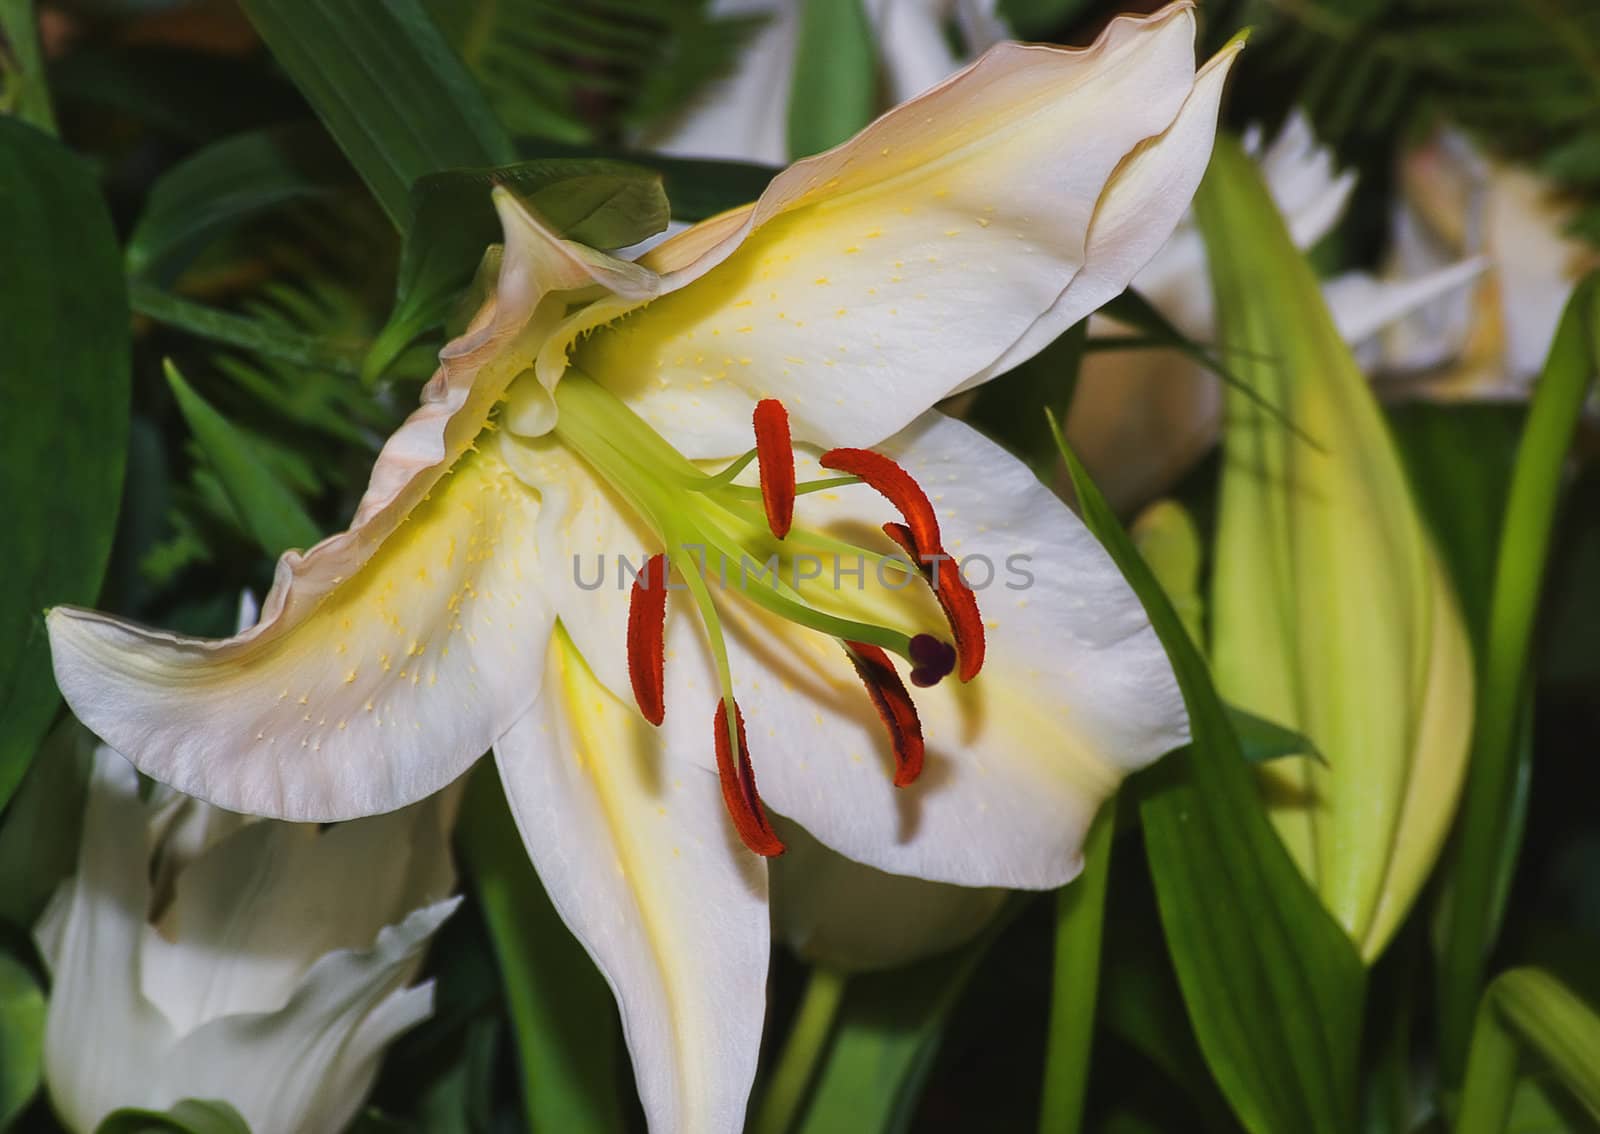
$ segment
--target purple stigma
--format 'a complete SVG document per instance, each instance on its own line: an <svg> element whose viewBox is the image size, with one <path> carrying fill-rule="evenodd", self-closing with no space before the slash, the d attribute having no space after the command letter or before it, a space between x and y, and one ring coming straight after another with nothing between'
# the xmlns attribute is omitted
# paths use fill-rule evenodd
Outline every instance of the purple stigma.
<svg viewBox="0 0 1600 1134"><path fill-rule="evenodd" d="M935 685L954 670L958 654L953 646L929 634L916 634L910 641L909 655L912 666L910 676L914 685L925 688Z"/></svg>

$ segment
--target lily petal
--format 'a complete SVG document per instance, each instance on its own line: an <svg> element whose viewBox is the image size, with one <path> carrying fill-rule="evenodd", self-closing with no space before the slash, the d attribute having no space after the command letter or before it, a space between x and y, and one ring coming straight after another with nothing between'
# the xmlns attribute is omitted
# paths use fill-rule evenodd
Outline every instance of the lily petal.
<svg viewBox="0 0 1600 1134"><path fill-rule="evenodd" d="M349 530L282 557L258 625L230 639L209 641L149 630L101 614L67 607L53 609L47 619L58 686L78 717L144 771L184 792L234 810L303 821L329 821L398 808L436 791L456 777L531 704L552 618L540 596L526 535L537 517L538 500L491 451L475 448L490 412L566 308L567 295L612 291L639 300L656 287L655 275L559 239L504 192L498 195L506 242L495 294L464 335L441 352L441 367L423 392L423 403L386 442Z"/></svg>
<svg viewBox="0 0 1600 1134"><path fill-rule="evenodd" d="M1194 79L1193 89L1170 126L1158 136L1146 140L1118 168L1097 205L1089 235L1084 269L1049 309L1040 316L1021 339L983 371L957 386L956 391L967 390L1028 360L1079 320L1121 293L1160 250L1182 218L1208 164L1215 137L1220 101L1232 63L1244 43L1236 39L1204 65Z"/></svg>
<svg viewBox="0 0 1600 1134"><path fill-rule="evenodd" d="M536 486L542 500L534 541L545 593L562 628L599 680L621 699L630 700L632 688L626 650L631 579L626 570L638 570L661 547L642 519L580 458L553 439L511 441L501 446L505 460L527 484Z"/></svg>
<svg viewBox="0 0 1600 1134"><path fill-rule="evenodd" d="M411 911L446 898L454 880L443 800L438 795L412 809L321 829L312 824L253 823L231 834L181 874L158 924L146 930L143 992L181 1033L193 1032L208 1020L234 1014L275 1012L283 1009L318 958L337 949L369 949L383 927L400 923ZM208 974L204 982L194 979L197 964ZM351 876L363 879L361 887L350 886ZM338 862L337 871L318 867Z"/></svg>
<svg viewBox="0 0 1600 1134"><path fill-rule="evenodd" d="M104 1115L120 1106L140 1104L117 1094L125 1084L140 1081L146 1052L128 1044L130 1035L144 1038L143 1047L168 1048L177 1038L173 1029L140 991L140 949L149 897L146 811L139 800L139 778L131 765L106 748L96 752L88 794L76 880L60 888L35 932L38 945L51 973L54 991L45 1034L45 1065L92 1069L93 1073L76 1078L71 1091L52 1090L52 1106L72 1129L93 1130ZM93 1008L67 999L94 991L102 994Z"/></svg>
<svg viewBox="0 0 1600 1134"><path fill-rule="evenodd" d="M1046 888L1064 884L1081 868L1081 841L1095 812L1126 774L1187 740L1187 722L1174 676L1136 597L1083 524L1016 459L964 424L934 411L880 447L921 482L938 511L945 549L959 559L984 556L996 573L986 587L982 559L969 563L989 642L989 661L970 684L949 681L915 694L926 743L924 771L910 787L893 787L894 760L877 714L833 641L772 618L736 599L722 605L736 697L743 708L762 794L769 805L845 856L888 872L965 885ZM669 617L666 733L673 754L706 765L710 756L702 730L691 727L717 696L709 658L691 617ZM813 526L824 507L840 530L859 537L882 521L883 504L869 488L859 485L807 496L802 521Z"/></svg>
<svg viewBox="0 0 1600 1134"><path fill-rule="evenodd" d="M344 576L345 542L363 539L361 527L326 541L308 555L285 554L262 624L230 640L206 641L134 626L97 613L57 607L48 619L58 685L81 720L142 770L181 791L233 810L303 821L330 821L399 808L438 790L461 774L532 701L552 617L536 585L537 566L527 534L537 517L537 497L489 454L466 457L352 575ZM307 591L321 591L319 603L300 598Z"/></svg>
<svg viewBox="0 0 1600 1134"><path fill-rule="evenodd" d="M214 1020L182 1038L172 1049L164 1063L181 1072L181 1083L158 1085L158 1106L169 1106L201 1083L228 1083L232 1091L229 1101L259 1134L338 1134L360 1109L377 1073L381 1051L395 1036L428 1016L432 1006L432 983L406 988L422 961L428 941L461 902L456 897L413 911L400 923L383 928L366 948L338 950L317 959L283 1010L269 1014L236 1015Z"/></svg>
<svg viewBox="0 0 1600 1134"><path fill-rule="evenodd" d="M592 956L616 995L649 1127L657 1133L738 1134L755 1072L765 1011L769 938L766 873L761 861L744 850L727 817L716 775L664 761L658 736L633 708L599 683L564 634L553 636L540 701L494 747L507 798L532 860L558 912Z"/></svg>
<svg viewBox="0 0 1600 1134"><path fill-rule="evenodd" d="M962 384L1020 361L1126 285L1176 224L1206 163L1225 57L1196 88L1192 5L1182 2L1148 18L1117 18L1092 47L1076 51L1002 44L953 78L885 115L849 142L780 173L737 229L708 248L694 229L644 258L674 291L593 334L576 350L576 364L608 385L690 457L719 457L742 450L746 438L717 428L724 421L746 422L756 399L777 396L789 408L797 437L825 445L872 446ZM682 263L687 246L701 251L697 260Z"/></svg>

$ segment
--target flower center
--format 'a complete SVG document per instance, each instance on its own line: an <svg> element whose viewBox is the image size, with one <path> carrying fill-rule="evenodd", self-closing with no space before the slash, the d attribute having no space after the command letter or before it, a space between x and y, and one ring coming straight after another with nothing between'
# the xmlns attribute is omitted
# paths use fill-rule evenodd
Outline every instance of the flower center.
<svg viewBox="0 0 1600 1134"><path fill-rule="evenodd" d="M735 700L718 604L729 601L749 602L780 618L838 640L886 728L895 756L894 782L901 787L914 782L923 762L923 739L916 708L890 657L906 662L914 685L931 686L956 669L964 682L977 675L984 658L983 628L974 596L943 547L932 504L913 478L890 458L866 449L833 449L820 454L821 467L842 474L798 483L787 412L777 400L761 400L753 414L754 449L714 472L687 459L612 393L580 371L568 370L556 390L556 439L586 462L648 525L662 548L634 575L626 635L630 680L639 711L652 723L660 725L666 712L664 628L669 579L677 576L707 635L722 694L714 721L714 742L725 801L741 839L754 853L770 856L783 851L760 802L740 711ZM872 487L900 512L901 520L881 527L900 551L864 546L807 524L797 503L809 494L857 483ZM932 590L945 616L954 645L925 625L931 608L905 592L918 579ZM870 571L883 585L876 589L840 585L846 575L860 582ZM760 485L739 482L754 461Z"/></svg>

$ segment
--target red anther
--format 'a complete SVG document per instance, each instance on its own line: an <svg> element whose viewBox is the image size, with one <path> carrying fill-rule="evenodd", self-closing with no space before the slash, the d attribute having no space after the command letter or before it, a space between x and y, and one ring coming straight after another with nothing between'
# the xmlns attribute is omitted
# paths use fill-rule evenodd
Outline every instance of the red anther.
<svg viewBox="0 0 1600 1134"><path fill-rule="evenodd" d="M941 540L938 523L932 504L916 480L893 460L871 450L852 448L837 448L825 452L820 459L822 467L856 476L883 496L900 512L918 547L928 549L941 547Z"/></svg>
<svg viewBox="0 0 1600 1134"><path fill-rule="evenodd" d="M765 858L783 854L786 848L773 829L758 794L752 764L749 758L744 721L736 703L734 707L738 752L736 761L731 751L727 715L728 700L719 700L714 721L717 764L725 804L739 836L750 851Z"/></svg>
<svg viewBox="0 0 1600 1134"><path fill-rule="evenodd" d="M669 562L666 554L657 554L648 560L632 583L627 628L627 652L630 681L639 711L651 724L659 726L664 718L664 629Z"/></svg>
<svg viewBox="0 0 1600 1134"><path fill-rule="evenodd" d="M958 674L962 682L969 681L978 674L984 661L986 645L984 626L975 595L962 578L958 564L953 558L944 557L937 561L934 591L952 631L959 660Z"/></svg>
<svg viewBox="0 0 1600 1134"><path fill-rule="evenodd" d="M918 568L930 585L951 629L959 662L959 677L964 682L970 681L981 669L985 655L985 630L975 596L961 576L958 563L939 546L928 552L919 546L908 527L891 521L883 525L883 530ZM918 670L913 670L913 681L920 685Z"/></svg>
<svg viewBox="0 0 1600 1134"><path fill-rule="evenodd" d="M780 401L768 398L760 400L754 410L753 421L761 488L765 510L772 533L779 539L786 537L792 524L795 500L796 476L789 421L786 410Z"/></svg>
<svg viewBox="0 0 1600 1134"><path fill-rule="evenodd" d="M888 733L894 753L896 766L893 781L896 787L905 787L915 781L923 768L925 749L919 717L909 693L883 650L870 644L848 641L844 645L854 667L861 679Z"/></svg>

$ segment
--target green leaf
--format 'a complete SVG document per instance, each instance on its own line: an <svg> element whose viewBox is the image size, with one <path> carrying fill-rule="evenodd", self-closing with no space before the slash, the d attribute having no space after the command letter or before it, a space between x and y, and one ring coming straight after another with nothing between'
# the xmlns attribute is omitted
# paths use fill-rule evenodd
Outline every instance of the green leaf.
<svg viewBox="0 0 1600 1134"><path fill-rule="evenodd" d="M129 296L133 310L152 319L181 329L198 337L301 367L331 371L354 377L359 371L357 344L298 333L262 319L206 306L163 291L149 284L134 283Z"/></svg>
<svg viewBox="0 0 1600 1134"><path fill-rule="evenodd" d="M410 186L419 176L442 169L500 164L512 160L512 147L477 85L416 0L241 0L241 5L275 57L303 93L386 212L402 232L411 226Z"/></svg>
<svg viewBox="0 0 1600 1134"><path fill-rule="evenodd" d="M962 948L907 967L852 977L825 1061L818 1071L809 1104L794 1134L907 1134L951 1012L988 950L1020 910L1024 899L1015 898L977 939Z"/></svg>
<svg viewBox="0 0 1600 1134"><path fill-rule="evenodd" d="M1039 1129L1040 1134L1075 1134L1082 1129L1096 1020L1097 995L1101 984L1101 956L1107 891L1116 822L1116 801L1103 805L1084 842L1084 868L1078 878L1057 892L1053 974Z"/></svg>
<svg viewBox="0 0 1600 1134"><path fill-rule="evenodd" d="M34 0L0 0L0 114L9 113L43 131L55 133L55 124L40 46Z"/></svg>
<svg viewBox="0 0 1600 1134"><path fill-rule="evenodd" d="M802 0L788 115L788 147L791 158L799 158L823 151L848 139L871 121L877 111L877 55L874 37L862 0Z"/></svg>
<svg viewBox="0 0 1600 1134"><path fill-rule="evenodd" d="M757 199L780 169L752 162L683 158L604 147L565 145L538 139L518 146L524 158L611 158L655 170L662 175L665 192L670 200L673 219L692 222L708 218Z"/></svg>
<svg viewBox="0 0 1600 1134"><path fill-rule="evenodd" d="M533 870L504 799L495 768L487 761L471 777L457 830L462 855L490 931L501 972L505 999L516 1035L527 1127L534 1134L599 1133L624 1130L616 1082L619 1026L612 996L601 975L560 919Z"/></svg>
<svg viewBox="0 0 1600 1134"><path fill-rule="evenodd" d="M1459 1083L1497 915L1496 888L1501 878L1511 830L1517 764L1519 715L1525 692L1535 618L1538 610L1566 458L1600 354L1600 271L1587 276L1574 291L1558 325L1534 398L1515 464L1498 546L1498 557L1477 686L1474 735L1441 924L1445 930L1438 971L1441 1043L1446 1081Z"/></svg>
<svg viewBox="0 0 1600 1134"><path fill-rule="evenodd" d="M1388 419L1420 508L1448 569L1476 648L1482 648L1507 489L1526 410L1522 405L1418 403L1389 408Z"/></svg>
<svg viewBox="0 0 1600 1134"><path fill-rule="evenodd" d="M129 414L129 318L120 257L108 212L90 170L49 137L14 119L0 117L0 244L7 266L0 278L0 483L10 487L0 497L0 531L5 533L0 573L0 807L11 796L58 705L44 628L43 610L56 603L88 604L98 595L111 548L125 462Z"/></svg>
<svg viewBox="0 0 1600 1134"><path fill-rule="evenodd" d="M305 125L240 133L206 147L171 168L152 186L144 211L130 236L125 253L128 272L170 282L204 246L245 219L285 205L324 198L353 182L350 168L319 126Z"/></svg>
<svg viewBox="0 0 1600 1134"><path fill-rule="evenodd" d="M470 281L487 248L502 236L490 195L493 187L504 186L525 200L534 211L564 237L598 248L615 248L633 244L665 229L671 214L659 174L636 165L592 158L588 159L539 159L493 168L448 170L421 178L412 189L413 226L405 239L400 266L395 307L363 367L368 382L380 376L414 337L439 325Z"/></svg>
<svg viewBox="0 0 1600 1134"><path fill-rule="evenodd" d="M1141 599L1174 667L1189 712L1193 743L1146 773L1141 808L1147 852L1167 941L1202 1052L1226 1097L1246 1127L1257 1134L1297 1131L1345 1134L1354 1128L1364 973L1353 946L1307 886L1267 821L1231 720L1216 692L1204 662L1170 603L1088 475L1060 437L1056 435L1086 521Z"/></svg>
<svg viewBox="0 0 1600 1134"><path fill-rule="evenodd" d="M4 1131L28 1104L38 1089L42 1078L43 1048L46 1008L44 995L29 971L8 954L0 953L0 1131Z"/></svg>
<svg viewBox="0 0 1600 1134"><path fill-rule="evenodd" d="M1080 18L1093 7L1093 0L1000 0L999 7L1000 13L1019 39L1073 42L1060 37L1073 21Z"/></svg>
<svg viewBox="0 0 1600 1134"><path fill-rule="evenodd" d="M1308 756L1326 764L1326 758L1304 734L1256 715L1236 706L1226 705L1225 710L1240 744L1243 756L1248 763L1256 764L1288 756Z"/></svg>
<svg viewBox="0 0 1600 1134"><path fill-rule="evenodd" d="M1143 349L1158 348L1175 350L1207 370L1227 386L1237 390L1302 441L1317 447L1316 441L1304 432L1276 405L1231 370L1210 350L1186 336L1156 306L1134 289L1129 288L1100 308L1100 314L1136 329L1142 337L1132 341L1115 338L1099 338L1088 340L1087 349Z"/></svg>
<svg viewBox="0 0 1600 1134"><path fill-rule="evenodd" d="M96 1129L95 1134L249 1134L249 1127L236 1110L224 1101L185 1099L164 1112L127 1108L116 1111L107 1116Z"/></svg>
<svg viewBox="0 0 1600 1134"><path fill-rule="evenodd" d="M0 824L0 919L24 932L31 931L59 883L73 872L76 861L83 813L92 761L93 738L82 725L69 715L48 735Z"/></svg>
<svg viewBox="0 0 1600 1134"><path fill-rule="evenodd" d="M1456 1134L1503 1134L1511 1111L1522 1050L1537 1056L1595 1119L1600 1121L1600 1015L1550 973L1536 968L1521 968L1502 973L1486 991L1478 1011L1460 1103Z"/></svg>
<svg viewBox="0 0 1600 1134"><path fill-rule="evenodd" d="M289 548L308 549L322 537L319 530L294 494L255 453L255 442L225 419L188 384L170 359L165 365L166 377L183 415L244 526L266 554L274 558Z"/></svg>

